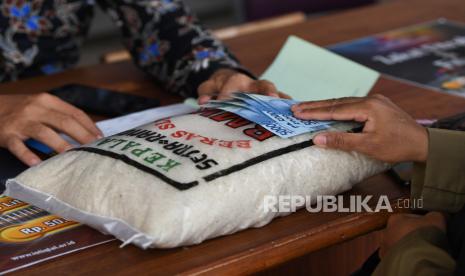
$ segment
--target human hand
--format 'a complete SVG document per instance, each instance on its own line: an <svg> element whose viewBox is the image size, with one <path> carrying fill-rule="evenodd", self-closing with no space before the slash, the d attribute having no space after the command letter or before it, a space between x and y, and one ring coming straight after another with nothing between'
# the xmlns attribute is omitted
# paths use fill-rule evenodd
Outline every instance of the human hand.
<svg viewBox="0 0 465 276"><path fill-rule="evenodd" d="M212 75L210 79L204 82L199 86L198 91L199 96L198 101L199 104L204 104L213 99L221 100L230 98L231 94L237 92L247 92L261 94L269 96L290 99L288 95L278 91L274 84L266 80L255 80L244 74L234 70L228 69L220 69Z"/></svg>
<svg viewBox="0 0 465 276"><path fill-rule="evenodd" d="M318 134L313 139L315 145L326 148L332 148L347 151L356 151L367 155L379 160L393 163L407 161L425 162L428 154L428 134L426 129L421 126L409 115L385 97L380 95L376 95L360 98L355 97L311 102L303 102L292 107L292 111L297 118L308 120L332 120L355 121L365 123L362 133L351 133L329 132Z"/></svg>
<svg viewBox="0 0 465 276"><path fill-rule="evenodd" d="M102 137L102 134L89 117L82 111L52 95L45 93L30 95L0 95L0 147L6 148L19 159L27 165L33 166L41 162L40 158L25 146L24 141L30 138L33 138L45 144L57 152L61 153L72 147L56 132L58 131L66 134L82 144L88 143L98 138Z"/></svg>
<svg viewBox="0 0 465 276"><path fill-rule="evenodd" d="M383 239L380 247L379 254L380 258L384 257L391 248L399 241L408 234L421 228L428 227L436 227L446 233L446 218L442 213L438 212L430 212L423 216L419 215L409 214L395 214L390 217L387 224L386 228L383 232Z"/></svg>

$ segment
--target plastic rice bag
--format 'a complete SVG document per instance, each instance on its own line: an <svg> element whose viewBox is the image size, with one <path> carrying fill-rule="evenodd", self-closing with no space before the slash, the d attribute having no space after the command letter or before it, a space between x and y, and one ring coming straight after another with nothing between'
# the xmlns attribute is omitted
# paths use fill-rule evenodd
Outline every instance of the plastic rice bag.
<svg viewBox="0 0 465 276"><path fill-rule="evenodd" d="M111 234L126 243L132 243L142 248L168 248L199 243L207 239L229 234L251 227L260 227L270 222L275 217L288 214L268 211L264 209L264 198L268 196L291 195L334 195L350 189L356 183L385 169L386 165L359 154L323 149L313 146L311 139L316 133L305 134L288 139L279 138L261 127L231 113L218 110L205 109L191 114L160 120L95 142L56 156L8 181L6 194L37 206L58 215L87 224L105 233ZM357 125L350 123L337 123L330 130L349 131Z"/></svg>

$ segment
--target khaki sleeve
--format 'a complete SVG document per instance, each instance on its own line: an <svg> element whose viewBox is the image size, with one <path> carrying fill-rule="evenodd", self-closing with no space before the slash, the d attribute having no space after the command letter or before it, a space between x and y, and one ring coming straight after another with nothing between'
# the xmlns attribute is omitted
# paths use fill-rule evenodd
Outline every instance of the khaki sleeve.
<svg viewBox="0 0 465 276"><path fill-rule="evenodd" d="M373 274L374 276L393 275L452 275L455 269L456 264L454 259L448 253L448 241L446 235L439 229L435 227L425 227L408 234L393 246L382 259Z"/></svg>
<svg viewBox="0 0 465 276"><path fill-rule="evenodd" d="M465 202L465 132L436 129L428 129L429 135L429 141L428 158L426 163L415 163L411 191L412 198L423 201L423 209L439 211L456 212L460 210Z"/></svg>

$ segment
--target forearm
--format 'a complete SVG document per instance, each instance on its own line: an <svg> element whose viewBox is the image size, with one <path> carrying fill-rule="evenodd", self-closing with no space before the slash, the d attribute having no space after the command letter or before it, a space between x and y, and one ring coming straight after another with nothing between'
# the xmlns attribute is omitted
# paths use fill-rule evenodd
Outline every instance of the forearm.
<svg viewBox="0 0 465 276"><path fill-rule="evenodd" d="M205 29L201 26L192 14L185 6L182 1L162 1L158 0L146 1L114 1L100 0L101 5L111 14L117 17L116 21L121 26L127 47L130 51L135 62L139 67L159 81L168 91L186 96L196 96L198 86L209 78L216 71L221 68L231 68L247 73L235 58L221 42L217 40Z"/></svg>

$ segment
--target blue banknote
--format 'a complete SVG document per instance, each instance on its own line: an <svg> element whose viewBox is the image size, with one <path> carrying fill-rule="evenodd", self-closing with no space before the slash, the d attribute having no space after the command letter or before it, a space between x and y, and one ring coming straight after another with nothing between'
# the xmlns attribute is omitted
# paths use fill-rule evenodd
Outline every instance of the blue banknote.
<svg viewBox="0 0 465 276"><path fill-rule="evenodd" d="M250 105L258 108L257 104L261 107L261 111L267 115L267 116L275 118L277 120L285 121L288 125L295 129L300 133L312 132L322 130L327 128L334 122L328 121L302 120L294 117L291 107L299 102L293 100L276 98L257 94L236 93L234 96L237 99L242 99Z"/></svg>
<svg viewBox="0 0 465 276"><path fill-rule="evenodd" d="M202 106L204 107L215 108L231 112L260 125L266 129L283 138L287 138L306 133L310 133L326 129L334 122L326 121L311 121L301 120L293 116L291 107L298 102L293 100L269 97L261 95L244 93L235 93L232 100L213 100Z"/></svg>
<svg viewBox="0 0 465 276"><path fill-rule="evenodd" d="M296 132L284 126L278 122L274 121L270 118L262 114L261 112L255 111L252 109L242 107L231 104L223 104L225 105L214 107L216 108L233 113L255 123L260 125L264 128L273 133L283 138L287 138L292 137L298 135Z"/></svg>

